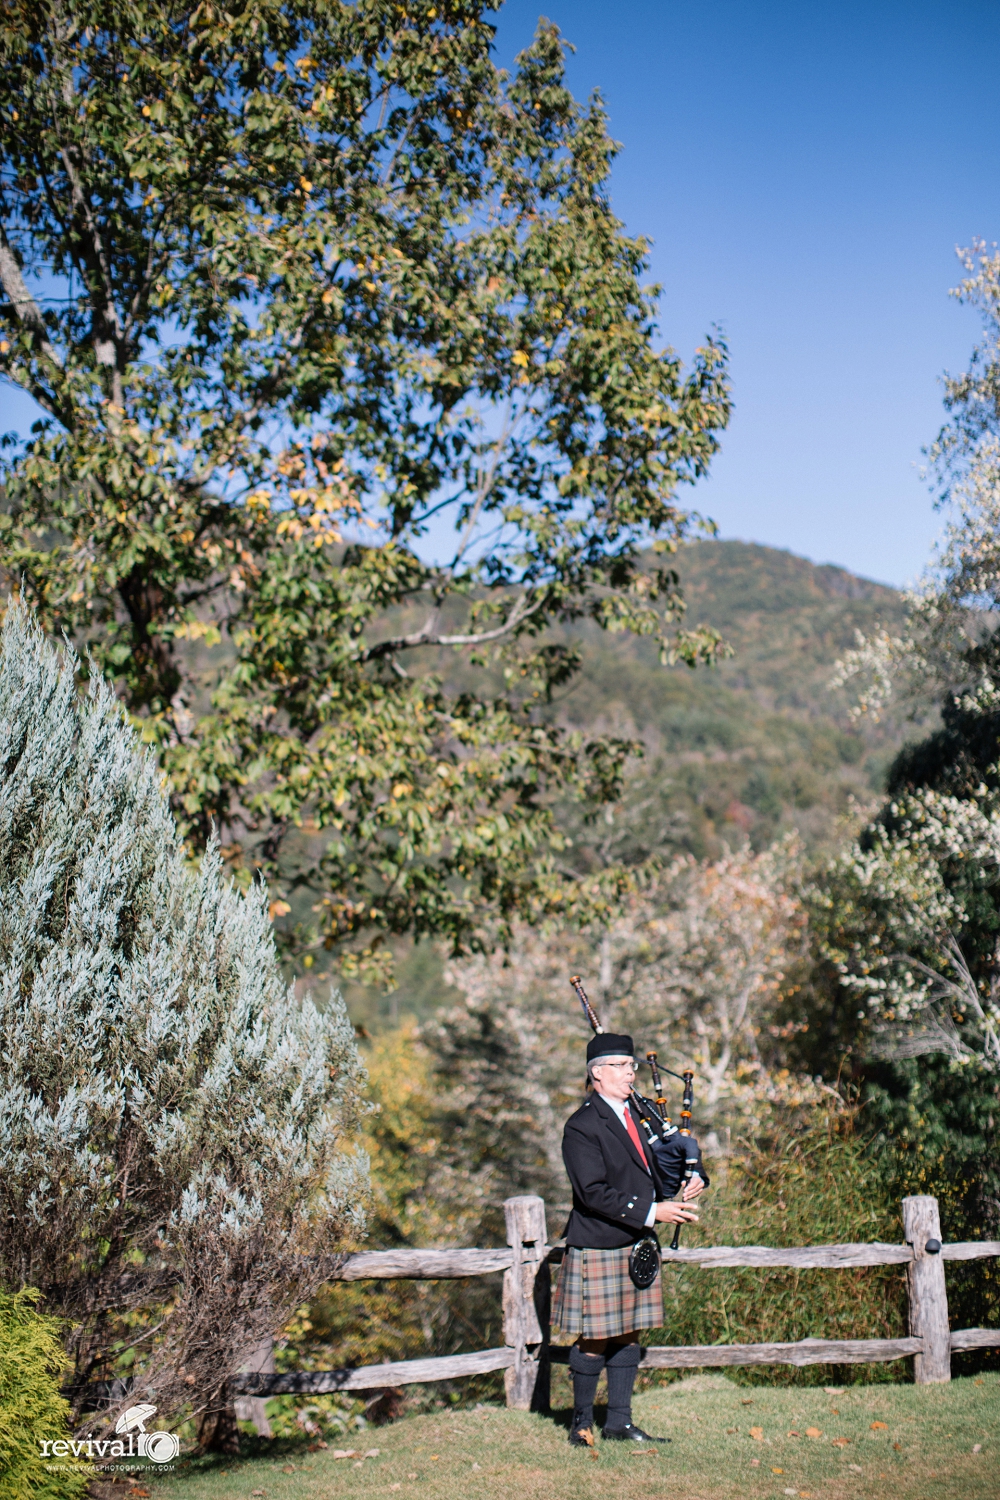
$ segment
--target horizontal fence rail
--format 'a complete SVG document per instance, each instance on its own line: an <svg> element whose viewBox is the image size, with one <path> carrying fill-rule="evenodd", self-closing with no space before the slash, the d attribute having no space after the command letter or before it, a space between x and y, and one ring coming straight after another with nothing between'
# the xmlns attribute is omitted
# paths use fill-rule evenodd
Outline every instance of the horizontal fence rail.
<svg viewBox="0 0 1000 1500"><path fill-rule="evenodd" d="M232 1378L229 1384L232 1395L262 1396L267 1397L291 1394L329 1394L343 1390L369 1390L452 1379L504 1370L514 1365L516 1356L515 1348L506 1347L459 1355L409 1360L327 1371L297 1372L278 1374L242 1373Z"/></svg>
<svg viewBox="0 0 1000 1500"><path fill-rule="evenodd" d="M372 1390L459 1378L510 1369L516 1364L516 1350L506 1347L461 1355L403 1361L325 1371L272 1374L245 1373L234 1377L230 1383L231 1394L267 1397L292 1394L314 1395L346 1390ZM882 1340L834 1340L808 1339L787 1343L692 1346L648 1346L643 1349L641 1364L646 1369L687 1369L785 1364L797 1367L820 1364L880 1363L922 1354L925 1341L918 1337ZM951 1352L1000 1346L1000 1330L968 1329L951 1333ZM567 1364L570 1348L550 1345L547 1356L551 1364Z"/></svg>
<svg viewBox="0 0 1000 1500"><path fill-rule="evenodd" d="M508 1247L493 1249L401 1249L359 1252L345 1257L331 1270L329 1280L345 1281L395 1279L458 1279L506 1271L513 1264L513 1250Z"/></svg>
<svg viewBox="0 0 1000 1500"><path fill-rule="evenodd" d="M912 1245L874 1242L781 1248L761 1246L710 1246L661 1251L664 1264L690 1264L705 1269L771 1267L839 1269L843 1268L912 1263L915 1257ZM457 1279L507 1271L514 1264L514 1251L509 1247L493 1249L402 1249L359 1252L342 1258L332 1267L329 1279L343 1281L394 1279ZM1000 1256L1000 1241L943 1243L940 1252L942 1260L964 1260ZM561 1258L562 1246L543 1246L542 1257L552 1263Z"/></svg>

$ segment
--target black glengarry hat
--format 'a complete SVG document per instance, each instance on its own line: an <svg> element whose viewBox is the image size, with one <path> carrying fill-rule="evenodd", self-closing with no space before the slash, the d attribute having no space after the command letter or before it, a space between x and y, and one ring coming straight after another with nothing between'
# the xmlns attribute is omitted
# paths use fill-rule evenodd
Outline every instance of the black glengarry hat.
<svg viewBox="0 0 1000 1500"><path fill-rule="evenodd" d="M634 1057L633 1038L629 1035L608 1033L595 1034L588 1043L586 1057L588 1065L603 1057L612 1056Z"/></svg>

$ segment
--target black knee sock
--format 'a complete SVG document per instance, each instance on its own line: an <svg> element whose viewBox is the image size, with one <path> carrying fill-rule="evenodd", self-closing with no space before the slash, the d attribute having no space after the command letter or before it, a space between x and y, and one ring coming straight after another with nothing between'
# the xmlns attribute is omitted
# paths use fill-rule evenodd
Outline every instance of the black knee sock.
<svg viewBox="0 0 1000 1500"><path fill-rule="evenodd" d="M605 1360L603 1355L585 1353L575 1345L570 1349L569 1366L573 1376L574 1405L573 1430L592 1427L594 1422L593 1405L599 1378L605 1367Z"/></svg>
<svg viewBox="0 0 1000 1500"><path fill-rule="evenodd" d="M631 1343L608 1352L606 1359L608 1398L607 1429L619 1431L631 1423L631 1399L634 1382L641 1355L640 1345Z"/></svg>

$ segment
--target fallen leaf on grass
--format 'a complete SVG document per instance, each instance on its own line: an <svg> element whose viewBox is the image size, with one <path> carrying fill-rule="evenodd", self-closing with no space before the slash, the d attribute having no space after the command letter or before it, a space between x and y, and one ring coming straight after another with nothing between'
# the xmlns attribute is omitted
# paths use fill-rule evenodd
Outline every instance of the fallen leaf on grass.
<svg viewBox="0 0 1000 1500"><path fill-rule="evenodd" d="M727 1428L726 1431L727 1435L732 1435L738 1433L739 1429L735 1427L731 1428Z"/></svg>
<svg viewBox="0 0 1000 1500"><path fill-rule="evenodd" d="M758 1426L751 1426L749 1432L752 1439L759 1442L763 1442L763 1429Z"/></svg>
<svg viewBox="0 0 1000 1500"><path fill-rule="evenodd" d="M771 1472L775 1474L783 1474L784 1472L783 1468L772 1467Z"/></svg>
<svg viewBox="0 0 1000 1500"><path fill-rule="evenodd" d="M390 1491L398 1491L401 1487L401 1483L396 1482L389 1485Z"/></svg>
<svg viewBox="0 0 1000 1500"><path fill-rule="evenodd" d="M364 1458L375 1458L379 1456L380 1450L376 1448L372 1449L366 1450L362 1456Z"/></svg>
<svg viewBox="0 0 1000 1500"><path fill-rule="evenodd" d="M984 1384L984 1380L981 1378L977 1378L973 1381L975 1385L980 1385Z"/></svg>
<svg viewBox="0 0 1000 1500"><path fill-rule="evenodd" d="M788 1437L792 1438L792 1437L796 1438L801 1435L798 1430L790 1430L787 1434Z"/></svg>
<svg viewBox="0 0 1000 1500"><path fill-rule="evenodd" d="M853 1463L848 1465L849 1470L859 1473L863 1472L862 1466Z"/></svg>
<svg viewBox="0 0 1000 1500"><path fill-rule="evenodd" d="M873 1421L870 1425L870 1430L887 1430L888 1424L881 1421Z"/></svg>
<svg viewBox="0 0 1000 1500"><path fill-rule="evenodd" d="M846 1388L824 1387L824 1392L829 1395L834 1396L838 1396L844 1394Z"/></svg>
<svg viewBox="0 0 1000 1500"><path fill-rule="evenodd" d="M599 1456L598 1452L594 1451L589 1454L591 1459L595 1461L599 1461Z"/></svg>
<svg viewBox="0 0 1000 1500"><path fill-rule="evenodd" d="M356 1450L352 1449L343 1450L341 1449L335 1449L333 1452L333 1459L338 1460L352 1458L356 1457Z"/></svg>
<svg viewBox="0 0 1000 1500"><path fill-rule="evenodd" d="M978 1443L974 1444L971 1451L975 1454L982 1451L982 1444Z"/></svg>
<svg viewBox="0 0 1000 1500"><path fill-rule="evenodd" d="M416 1472L412 1472L407 1474L407 1480L416 1480L418 1476L417 1476Z"/></svg>
<svg viewBox="0 0 1000 1500"><path fill-rule="evenodd" d="M753 1404L753 1398L741 1399L741 1405L748 1406Z"/></svg>
<svg viewBox="0 0 1000 1500"><path fill-rule="evenodd" d="M755 1466L753 1467L759 1466L761 1460L757 1459L750 1459L750 1466Z"/></svg>
<svg viewBox="0 0 1000 1500"><path fill-rule="evenodd" d="M430 1461L438 1461L440 1456L433 1453L430 1457Z"/></svg>
<svg viewBox="0 0 1000 1500"><path fill-rule="evenodd" d="M902 1443L897 1441L893 1443L894 1450L898 1452L902 1450Z"/></svg>
<svg viewBox="0 0 1000 1500"><path fill-rule="evenodd" d="M848 1446L850 1442L850 1439L846 1437L838 1437L837 1439L831 1440L831 1445L842 1448Z"/></svg>
<svg viewBox="0 0 1000 1500"><path fill-rule="evenodd" d="M264 1490L258 1489L251 1492L252 1497L264 1497L266 1493Z"/></svg>
<svg viewBox="0 0 1000 1500"><path fill-rule="evenodd" d="M282 1472L286 1474L294 1474L295 1471L293 1465L287 1465L283 1467Z"/></svg>
<svg viewBox="0 0 1000 1500"><path fill-rule="evenodd" d="M356 1460L352 1466L356 1469L363 1467L363 1460Z"/></svg>
<svg viewBox="0 0 1000 1500"><path fill-rule="evenodd" d="M473 1471L479 1471L481 1467L478 1463L473 1463L471 1467Z"/></svg>
<svg viewBox="0 0 1000 1500"><path fill-rule="evenodd" d="M805 1435L812 1439L816 1439L822 1437L822 1430L815 1427L810 1427L806 1429Z"/></svg>

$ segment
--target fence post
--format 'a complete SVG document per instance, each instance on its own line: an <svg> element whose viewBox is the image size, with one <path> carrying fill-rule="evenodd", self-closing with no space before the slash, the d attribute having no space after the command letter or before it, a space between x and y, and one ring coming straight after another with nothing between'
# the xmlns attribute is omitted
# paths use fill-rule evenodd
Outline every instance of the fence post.
<svg viewBox="0 0 1000 1500"><path fill-rule="evenodd" d="M506 1404L509 1408L540 1411L549 1409L549 1361L548 1356L550 1285L549 1268L546 1259L546 1226L544 1201L536 1195L520 1195L505 1200L504 1207L508 1245L513 1249L513 1265L504 1273L502 1302L504 1343L515 1350L515 1364L505 1371Z"/></svg>
<svg viewBox="0 0 1000 1500"><path fill-rule="evenodd" d="M902 1199L904 1238L912 1247L914 1259L908 1266L909 1322L911 1336L923 1339L923 1353L914 1356L914 1383L946 1383L951 1379L950 1357L951 1341L944 1265L940 1254L941 1236L938 1200L930 1195L915 1195Z"/></svg>
<svg viewBox="0 0 1000 1500"><path fill-rule="evenodd" d="M258 1436L271 1438L273 1434L266 1412L266 1399L252 1396L240 1396L235 1399L235 1408L237 1420L250 1421L254 1423ZM253 1349L240 1369L240 1373L276 1373L273 1339L268 1335Z"/></svg>

